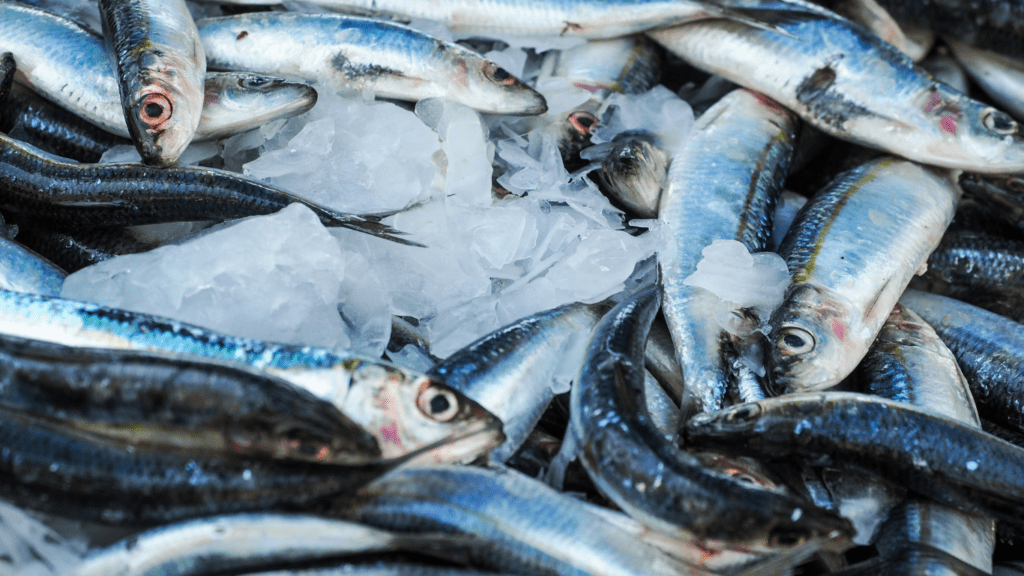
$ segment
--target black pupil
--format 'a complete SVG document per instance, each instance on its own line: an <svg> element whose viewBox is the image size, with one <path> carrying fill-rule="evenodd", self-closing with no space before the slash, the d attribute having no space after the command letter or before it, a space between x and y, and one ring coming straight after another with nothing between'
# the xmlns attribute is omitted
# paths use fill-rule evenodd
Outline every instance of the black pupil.
<svg viewBox="0 0 1024 576"><path fill-rule="evenodd" d="M163 109L161 105L154 103L149 103L145 105L144 110L145 114L150 117L157 118L163 113Z"/></svg>
<svg viewBox="0 0 1024 576"><path fill-rule="evenodd" d="M443 395L439 394L432 398L429 403L431 412L434 413L442 413L448 410L450 406L448 399Z"/></svg>
<svg viewBox="0 0 1024 576"><path fill-rule="evenodd" d="M1002 113L996 112L990 116L992 124L994 130L999 131L1003 131L1012 130L1014 123L1014 121L1006 115Z"/></svg>
<svg viewBox="0 0 1024 576"><path fill-rule="evenodd" d="M590 128L594 123L594 119L588 116L578 116L576 119L577 123L586 128Z"/></svg>
<svg viewBox="0 0 1024 576"><path fill-rule="evenodd" d="M804 340L801 337L794 334L788 334L783 337L784 343L788 346L792 348L802 348L805 344Z"/></svg>
<svg viewBox="0 0 1024 576"><path fill-rule="evenodd" d="M498 67L493 71L493 76L496 80L501 81L507 80L510 76L510 74L502 68Z"/></svg>

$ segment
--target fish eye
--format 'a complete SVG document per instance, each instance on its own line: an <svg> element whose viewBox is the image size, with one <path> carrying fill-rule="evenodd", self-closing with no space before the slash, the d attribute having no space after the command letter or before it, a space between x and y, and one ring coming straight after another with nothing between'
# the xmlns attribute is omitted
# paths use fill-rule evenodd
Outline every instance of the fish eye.
<svg viewBox="0 0 1024 576"><path fill-rule="evenodd" d="M1005 135L1014 134L1018 129L1017 123L1008 115L998 110L989 108L982 113L982 123L988 129L998 134Z"/></svg>
<svg viewBox="0 0 1024 576"><path fill-rule="evenodd" d="M806 531L797 527L787 526L773 528L769 534L768 541L769 546L776 547L791 547L801 544L807 540L807 536Z"/></svg>
<svg viewBox="0 0 1024 576"><path fill-rule="evenodd" d="M736 424L745 423L757 419L763 409L755 402L730 409L726 415L725 422L729 424Z"/></svg>
<svg viewBox="0 0 1024 576"><path fill-rule="evenodd" d="M170 118L172 111L172 106L170 101L165 95L153 93L144 96L141 103L139 114L141 120L152 128L156 128L165 122Z"/></svg>
<svg viewBox="0 0 1024 576"><path fill-rule="evenodd" d="M584 135L588 135L597 123L598 119L594 115L588 112L575 112L568 117L568 121L579 134Z"/></svg>
<svg viewBox="0 0 1024 576"><path fill-rule="evenodd" d="M489 61L484 64L483 71L486 77L493 82L499 85L506 86L512 85L515 81L515 77L510 74L510 73L493 62Z"/></svg>
<svg viewBox="0 0 1024 576"><path fill-rule="evenodd" d="M261 88L268 85L277 83L279 79L261 76L251 75L241 78L240 85L244 88Z"/></svg>
<svg viewBox="0 0 1024 576"><path fill-rule="evenodd" d="M816 345L813 337L810 333L803 329L794 327L788 327L781 330L776 341L776 347L782 352L786 354L803 354L812 351Z"/></svg>
<svg viewBox="0 0 1024 576"><path fill-rule="evenodd" d="M420 392L417 399L417 405L422 412L432 419L441 422L447 422L453 419L459 411L459 403L457 398L453 392L435 385L427 384Z"/></svg>

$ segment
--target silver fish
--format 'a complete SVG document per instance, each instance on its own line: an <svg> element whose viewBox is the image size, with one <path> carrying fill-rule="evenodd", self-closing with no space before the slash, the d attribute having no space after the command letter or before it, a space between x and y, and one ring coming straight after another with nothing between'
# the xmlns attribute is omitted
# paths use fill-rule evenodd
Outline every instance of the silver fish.
<svg viewBox="0 0 1024 576"><path fill-rule="evenodd" d="M130 134L120 102L118 84L102 37L69 20L31 7L0 1L0 49L13 51L20 70L15 80L27 85L40 95L110 133L128 139ZM222 137L246 118L250 119L240 130L251 129L273 118L288 117L302 112L314 97L311 88L248 74L237 74L233 81L230 76L206 76L212 83L204 88L203 111L196 129L199 138ZM277 109L280 115L271 118L262 107L269 106ZM51 41L40 42L41 37Z"/></svg>
<svg viewBox="0 0 1024 576"><path fill-rule="evenodd" d="M107 48L117 73L123 113L132 139L144 163L164 166L173 164L192 140L198 126L203 106L206 59L198 32L184 0L98 0Z"/></svg>
<svg viewBox="0 0 1024 576"><path fill-rule="evenodd" d="M739 240L751 251L763 251L766 247L775 205L793 153L796 125L793 116L777 104L761 95L747 90L735 90L699 117L691 135L672 159L667 188L660 199L659 218L673 234L672 246L660 260L665 315L685 382L683 406L685 420L691 413L721 409L730 378L731 364L723 359L723 330L715 319L714 310L719 298L705 289L684 284L684 280L695 271L703 249L717 239Z"/></svg>
<svg viewBox="0 0 1024 576"><path fill-rule="evenodd" d="M652 38L693 65L771 97L815 127L835 137L895 154L921 163L980 172L1024 172L1024 131L1008 114L966 96L937 81L892 46L824 9L801 8L789 0L775 3L764 2L759 14L767 21L777 24L786 35L722 20L702 22L647 33ZM876 90L879 85L889 86L888 90Z"/></svg>
<svg viewBox="0 0 1024 576"><path fill-rule="evenodd" d="M18 292L26 292L50 296L58 296L67 273L45 258L14 241L0 236L0 289Z"/></svg>
<svg viewBox="0 0 1024 576"><path fill-rule="evenodd" d="M946 37L945 41L968 74L992 99L1020 121L1024 119L1024 61L994 52L974 47L967 43Z"/></svg>
<svg viewBox="0 0 1024 576"><path fill-rule="evenodd" d="M242 70L301 78L308 81L319 81L336 90L353 91L372 90L377 96L406 100L419 100L432 97L451 98L478 110L493 113L529 115L544 113L546 104L542 96L493 62L466 48L397 24L363 18L328 14L255 13L228 17L202 19L197 23L211 70Z"/></svg>
<svg viewBox="0 0 1024 576"><path fill-rule="evenodd" d="M853 371L865 354L910 279L926 262L952 218L960 193L954 172L929 169L913 163L884 156L842 174L803 207L779 248L793 278L784 302L771 316L767 360L772 389L776 394L833 387Z"/></svg>

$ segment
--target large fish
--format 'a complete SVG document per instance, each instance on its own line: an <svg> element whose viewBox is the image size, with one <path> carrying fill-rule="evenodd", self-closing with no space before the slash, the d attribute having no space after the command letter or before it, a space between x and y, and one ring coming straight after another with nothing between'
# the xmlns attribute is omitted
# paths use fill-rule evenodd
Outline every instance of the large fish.
<svg viewBox="0 0 1024 576"><path fill-rule="evenodd" d="M765 20L776 23L783 33L756 28L724 20L700 22L648 33L652 38L693 65L771 97L815 127L835 137L895 154L925 164L982 172L1024 172L1024 130L1004 112L966 96L937 81L898 50L858 26L823 9L798 6L791 1L765 4L759 12Z"/></svg>

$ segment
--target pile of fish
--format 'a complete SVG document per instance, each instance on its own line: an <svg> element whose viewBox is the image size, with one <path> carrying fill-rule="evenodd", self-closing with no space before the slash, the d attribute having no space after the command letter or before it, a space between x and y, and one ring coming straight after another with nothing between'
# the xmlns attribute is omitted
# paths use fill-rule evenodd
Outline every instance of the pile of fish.
<svg viewBox="0 0 1024 576"><path fill-rule="evenodd" d="M271 5L269 0L0 0L0 538L0 574L91 575L579 574L602 575L1024 574L1024 314L1024 13L1016 3L991 1L783 0L312 0ZM343 156L326 171L310 157L332 148L338 110L379 132L378 112L436 133L437 149L399 157L376 174L389 186L384 171L425 170L432 182L376 203L347 203L307 184L353 174ZM269 302L298 297L304 318L277 309L227 312L245 321L227 325L204 312L253 293ZM145 281L160 274L181 277L185 294L157 293L154 305L129 305L156 290ZM442 286L451 270L478 271L484 287ZM217 253L229 241L261 253L292 242L291 254ZM251 260L265 277L233 276L228 264ZM301 277L294 297L274 282ZM317 316L348 336L323 336ZM407 123L380 141L407 137Z"/></svg>

